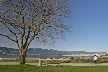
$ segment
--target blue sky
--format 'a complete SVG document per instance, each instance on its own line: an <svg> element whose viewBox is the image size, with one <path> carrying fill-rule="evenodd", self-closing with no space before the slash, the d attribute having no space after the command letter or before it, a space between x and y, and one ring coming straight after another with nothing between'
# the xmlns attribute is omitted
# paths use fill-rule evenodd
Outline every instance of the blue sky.
<svg viewBox="0 0 108 72"><path fill-rule="evenodd" d="M61 39L57 40L55 44L53 45L55 46L47 46L35 45L33 41L31 45L29 46L31 47L35 47L33 48L39 47L51 49L62 50L69 50L84 51L88 51L92 52L90 51L97 52L95 51L102 52L100 51L108 52L108 0L70 0L69 3L70 8L72 13L71 14L71 18L74 20L65 21L65 23L67 23L73 26L73 29L71 33L67 33L66 38L67 41L65 41ZM1 46L16 47L16 46L17 45L13 44L8 43L11 41L4 40L4 42L0 42L0 44Z"/></svg>
<svg viewBox="0 0 108 72"><path fill-rule="evenodd" d="M66 41L62 42L64 41L57 42L57 44L55 46L56 49L63 50L78 50L83 51L81 50L88 51L103 51L107 52L108 50L108 0L70 0L69 5L71 9L72 13L71 16L73 20L68 22L70 24L71 24L73 27L74 25L73 30L71 34L67 34L67 41L65 42Z"/></svg>

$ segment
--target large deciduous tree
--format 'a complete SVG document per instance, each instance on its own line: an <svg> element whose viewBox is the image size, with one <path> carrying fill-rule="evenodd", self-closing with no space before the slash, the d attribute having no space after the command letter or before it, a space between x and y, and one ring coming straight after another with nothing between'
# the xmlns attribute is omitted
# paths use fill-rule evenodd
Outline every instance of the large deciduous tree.
<svg viewBox="0 0 108 72"><path fill-rule="evenodd" d="M25 64L26 52L30 44L33 40L37 39L46 44L47 43L48 43L55 40L55 39L59 37L63 37L65 35L66 31L69 32L71 28L72 27L68 25L63 23L63 20L68 19L70 14L70 10L67 4L68 0L1 0L0 3L0 37L4 37L16 43L18 47L20 55L20 64ZM2 29L5 29L6 32L2 32Z"/></svg>

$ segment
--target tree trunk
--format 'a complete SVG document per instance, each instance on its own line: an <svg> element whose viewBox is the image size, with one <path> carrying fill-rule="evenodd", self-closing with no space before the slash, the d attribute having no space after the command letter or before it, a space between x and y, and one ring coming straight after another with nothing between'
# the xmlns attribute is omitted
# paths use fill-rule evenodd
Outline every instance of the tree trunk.
<svg viewBox="0 0 108 72"><path fill-rule="evenodd" d="M20 64L25 64L26 56L26 51L22 50L20 53Z"/></svg>

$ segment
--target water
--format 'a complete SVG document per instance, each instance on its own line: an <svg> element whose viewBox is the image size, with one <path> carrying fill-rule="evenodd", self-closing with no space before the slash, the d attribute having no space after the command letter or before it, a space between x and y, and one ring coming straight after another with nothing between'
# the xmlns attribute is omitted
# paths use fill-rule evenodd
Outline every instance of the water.
<svg viewBox="0 0 108 72"><path fill-rule="evenodd" d="M61 58L63 56L61 55L27 55L26 58ZM0 55L0 58L19 58L19 55Z"/></svg>

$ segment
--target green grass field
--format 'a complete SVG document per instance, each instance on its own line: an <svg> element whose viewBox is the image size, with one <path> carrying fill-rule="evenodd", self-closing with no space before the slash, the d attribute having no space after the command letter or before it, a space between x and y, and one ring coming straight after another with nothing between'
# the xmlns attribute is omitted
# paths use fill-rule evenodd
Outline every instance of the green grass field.
<svg viewBox="0 0 108 72"><path fill-rule="evenodd" d="M108 66L46 66L40 67L36 66L24 65L1 65L0 68L0 72L108 72Z"/></svg>

